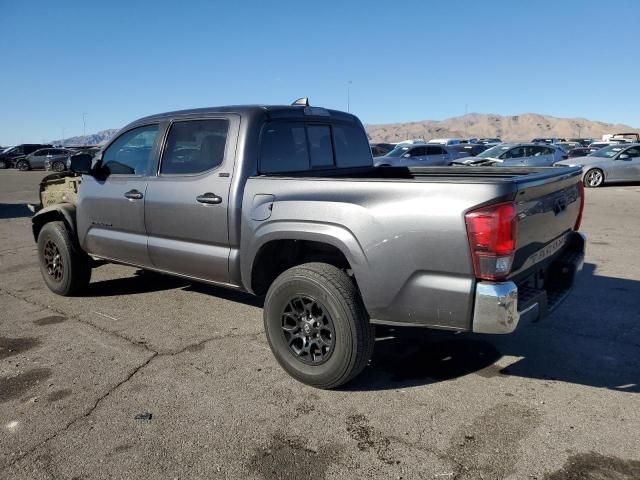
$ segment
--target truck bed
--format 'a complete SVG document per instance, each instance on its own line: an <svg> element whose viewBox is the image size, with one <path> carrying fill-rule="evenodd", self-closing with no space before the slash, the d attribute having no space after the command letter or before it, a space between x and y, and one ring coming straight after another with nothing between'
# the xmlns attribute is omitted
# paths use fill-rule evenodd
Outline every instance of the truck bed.
<svg viewBox="0 0 640 480"><path fill-rule="evenodd" d="M580 211L580 168L428 167L382 167L326 170L252 176L247 180L243 205L252 207L256 213L244 216L241 251L250 252L257 247L249 244L271 229L313 230L326 231L339 238L345 251L361 251L361 257L348 258L372 318L381 320L464 330L470 329L475 283L465 223L465 213L480 207L503 202L514 202L519 220L519 230L512 270L508 279L524 283L565 251Z"/></svg>

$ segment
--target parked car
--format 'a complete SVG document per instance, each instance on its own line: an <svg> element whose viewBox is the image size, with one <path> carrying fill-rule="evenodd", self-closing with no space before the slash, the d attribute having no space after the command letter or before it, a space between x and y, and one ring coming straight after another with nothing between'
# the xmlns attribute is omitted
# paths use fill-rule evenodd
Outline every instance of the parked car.
<svg viewBox="0 0 640 480"><path fill-rule="evenodd" d="M94 156L100 151L100 147L87 147L89 148L84 148L79 151L74 149L70 149L70 154L64 158L60 158L46 159L44 165L45 170L50 171L61 172L70 170L71 160L74 155L83 154L89 154Z"/></svg>
<svg viewBox="0 0 640 480"><path fill-rule="evenodd" d="M460 157L458 153L443 145L428 144L422 145L400 145L384 156L375 158L374 162L375 166L383 167L396 166L443 166L448 165Z"/></svg>
<svg viewBox="0 0 640 480"><path fill-rule="evenodd" d="M625 144L625 145L629 143L624 140L609 140L611 141L606 141L594 142L590 144L589 143L589 148L598 149L604 148L613 145Z"/></svg>
<svg viewBox="0 0 640 480"><path fill-rule="evenodd" d="M460 159L455 162L457 164L510 167L515 166L528 166L532 167L545 166L551 166L555 163L567 158L567 154L562 148L551 145L544 145L532 143L518 143L512 144L504 143L488 149L474 157L469 157L465 159Z"/></svg>
<svg viewBox="0 0 640 480"><path fill-rule="evenodd" d="M617 140L622 142L635 143L640 143L640 133L634 132L626 133L622 133L606 134L602 136L602 141L610 141Z"/></svg>
<svg viewBox="0 0 640 480"><path fill-rule="evenodd" d="M105 262L118 262L264 296L264 323L267 341L280 365L297 380L321 388L334 388L354 378L367 365L374 347L373 324L405 325L484 333L511 333L520 322L538 321L567 295L584 260L584 237L578 233L584 201L579 168L519 169L518 173L490 168L374 168L364 127L355 116L343 112L298 105L200 109L149 116L124 127L103 149L94 165L90 155L74 155L71 168L82 175L76 198L71 190L67 200L39 210L31 219L41 273L48 288L58 295L80 294L88 286L93 267ZM52 173L51 188L57 190L66 185L60 180L74 173ZM110 293L108 287L97 284L91 294ZM46 197L49 187L47 178L41 184L41 197Z"/></svg>
<svg viewBox="0 0 640 480"><path fill-rule="evenodd" d="M586 147L590 144L593 143L594 139L592 138L570 138L566 141L573 142L577 142L581 144L581 146Z"/></svg>
<svg viewBox="0 0 640 480"><path fill-rule="evenodd" d="M623 144L611 145L598 150L590 155L576 159L570 159L556 163L557 166L581 166L583 173L583 181L585 186L592 188L599 187L607 183L616 183L623 182L640 181L640 143L630 144Z"/></svg>
<svg viewBox="0 0 640 480"><path fill-rule="evenodd" d="M459 158L473 157L477 155L490 148L488 145L482 144L467 143L463 144L448 146L447 148L450 152L452 151L457 153Z"/></svg>
<svg viewBox="0 0 640 480"><path fill-rule="evenodd" d="M16 146L8 148L0 153L0 169L12 168L16 166L17 162L26 156L42 148L51 147L49 144L21 144Z"/></svg>
<svg viewBox="0 0 640 480"><path fill-rule="evenodd" d="M582 147L582 144L578 142L570 141L567 141L563 142L559 142L554 145L560 147L567 152L568 152L573 149Z"/></svg>
<svg viewBox="0 0 640 480"><path fill-rule="evenodd" d="M598 148L582 147L578 147L580 148L575 148L571 150L567 153L569 159L570 158L576 158L586 156L599 150Z"/></svg>
<svg viewBox="0 0 640 480"><path fill-rule="evenodd" d="M436 138L428 141L427 143L431 144L450 145L454 145L462 143L460 138Z"/></svg>
<svg viewBox="0 0 640 480"><path fill-rule="evenodd" d="M387 143L375 143L370 145L371 146L371 150L373 157L377 157L384 156L395 148L395 145Z"/></svg>
<svg viewBox="0 0 640 480"><path fill-rule="evenodd" d="M400 146L411 145L422 144L426 144L427 142L423 139L418 138L416 139L410 139L399 142L395 144L395 147Z"/></svg>
<svg viewBox="0 0 640 480"><path fill-rule="evenodd" d="M18 170L22 171L26 171L34 169L45 169L45 161L49 161L52 165L53 163L64 165L67 159L73 152L70 150L59 148L44 148L35 151L21 159L17 161L15 165ZM61 171L65 169L63 168L60 170L55 171Z"/></svg>
<svg viewBox="0 0 640 480"><path fill-rule="evenodd" d="M488 145L496 145L504 142L499 138L480 138L477 143Z"/></svg>
<svg viewBox="0 0 640 480"><path fill-rule="evenodd" d="M530 143L534 143L555 144L557 143L566 141L562 138L553 137L549 137L547 138L534 138Z"/></svg>

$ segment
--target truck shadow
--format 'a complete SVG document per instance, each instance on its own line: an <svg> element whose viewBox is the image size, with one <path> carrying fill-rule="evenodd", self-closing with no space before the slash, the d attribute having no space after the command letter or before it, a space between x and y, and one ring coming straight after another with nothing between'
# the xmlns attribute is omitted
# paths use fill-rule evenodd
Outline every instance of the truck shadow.
<svg viewBox="0 0 640 480"><path fill-rule="evenodd" d="M93 297L117 296L148 293L160 291L181 289L185 291L199 293L260 308L262 308L264 301L264 297L256 297L247 293L197 282L173 276L142 270L136 270L134 276L91 282L86 293L82 296Z"/></svg>
<svg viewBox="0 0 640 480"><path fill-rule="evenodd" d="M14 204L0 203L0 219L10 219L31 217L33 215L25 203Z"/></svg>
<svg viewBox="0 0 640 480"><path fill-rule="evenodd" d="M488 378L502 377L501 386L512 376L547 381L557 381L634 393L640 393L640 370L638 366L640 355L640 312L637 307L637 300L640 296L640 281L608 277L596 275L596 265L587 264L574 291L559 309L546 319L534 324L521 324L513 335L495 336L464 333L458 334L420 329L377 327L375 352L370 365L359 377L346 386L346 390L374 390L395 389L430 384L453 379L472 374Z"/></svg>

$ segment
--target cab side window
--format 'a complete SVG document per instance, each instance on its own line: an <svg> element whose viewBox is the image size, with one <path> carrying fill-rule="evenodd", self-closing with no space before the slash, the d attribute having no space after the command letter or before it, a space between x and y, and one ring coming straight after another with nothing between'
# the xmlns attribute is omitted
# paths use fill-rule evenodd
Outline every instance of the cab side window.
<svg viewBox="0 0 640 480"><path fill-rule="evenodd" d="M197 120L176 122L171 126L161 164L160 174L196 174L208 171L222 164L224 156L229 124L227 120L221 119L211 119L209 120Z"/></svg>
<svg viewBox="0 0 640 480"><path fill-rule="evenodd" d="M109 174L136 175L141 175L145 173L150 160L151 155L158 133L158 125L150 125L132 129L126 132L116 139L104 152L102 158L102 167L106 169Z"/></svg>

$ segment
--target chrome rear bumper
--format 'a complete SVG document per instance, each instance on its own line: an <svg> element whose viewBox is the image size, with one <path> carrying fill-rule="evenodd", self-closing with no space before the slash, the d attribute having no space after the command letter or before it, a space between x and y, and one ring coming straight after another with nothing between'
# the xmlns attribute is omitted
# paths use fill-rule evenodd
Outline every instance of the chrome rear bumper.
<svg viewBox="0 0 640 480"><path fill-rule="evenodd" d="M555 274L567 276L557 283L553 290L537 290L529 288L522 288L520 292L518 286L512 281L495 283L491 282L478 282L476 286L472 330L477 333L500 334L512 333L521 321L535 321L541 319L561 303L570 291L575 279L575 274L581 270L584 264L586 237L580 233L575 234L580 236L577 242L578 248L567 252L552 264Z"/></svg>

